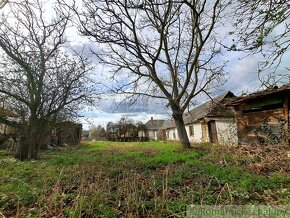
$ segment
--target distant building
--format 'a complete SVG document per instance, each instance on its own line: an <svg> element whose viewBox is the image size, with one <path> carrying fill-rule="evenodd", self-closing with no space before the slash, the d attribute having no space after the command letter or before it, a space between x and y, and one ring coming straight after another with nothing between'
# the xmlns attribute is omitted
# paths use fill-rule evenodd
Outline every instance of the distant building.
<svg viewBox="0 0 290 218"><path fill-rule="evenodd" d="M152 116L151 118L147 123L146 121L145 126L147 130L146 136L150 138L148 139L155 140L162 140L162 134L161 127L165 121L166 120L155 120ZM139 134L140 136L140 133Z"/></svg>

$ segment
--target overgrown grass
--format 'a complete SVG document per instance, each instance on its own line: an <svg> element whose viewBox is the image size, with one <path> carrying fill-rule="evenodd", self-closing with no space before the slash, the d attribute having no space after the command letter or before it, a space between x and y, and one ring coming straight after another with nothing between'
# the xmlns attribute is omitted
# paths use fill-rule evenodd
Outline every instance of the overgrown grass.
<svg viewBox="0 0 290 218"><path fill-rule="evenodd" d="M233 155L229 149L211 145L201 145L195 146L191 149L183 150L178 142L153 142L131 143L103 142L90 142L77 147L59 151L47 151L42 153L39 161L17 161L6 151L0 151L0 211L4 216L27 217L159 217L181 217L185 215L186 205L193 204L276 204L290 205L290 173L273 172L269 174L261 174L249 169L246 164L255 161L246 156L241 157Z"/></svg>

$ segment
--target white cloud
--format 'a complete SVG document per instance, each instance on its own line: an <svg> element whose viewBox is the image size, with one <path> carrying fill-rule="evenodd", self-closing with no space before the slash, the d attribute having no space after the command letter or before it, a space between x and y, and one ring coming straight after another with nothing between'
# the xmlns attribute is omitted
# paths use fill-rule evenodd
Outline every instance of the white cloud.
<svg viewBox="0 0 290 218"><path fill-rule="evenodd" d="M244 54L240 53L234 53L229 62L227 69L229 72L230 78L226 84L221 88L227 90L234 92L237 95L241 94L244 91L251 92L259 88L260 84L259 80L258 79L258 62L257 57L252 55L250 56L245 56L243 57Z"/></svg>

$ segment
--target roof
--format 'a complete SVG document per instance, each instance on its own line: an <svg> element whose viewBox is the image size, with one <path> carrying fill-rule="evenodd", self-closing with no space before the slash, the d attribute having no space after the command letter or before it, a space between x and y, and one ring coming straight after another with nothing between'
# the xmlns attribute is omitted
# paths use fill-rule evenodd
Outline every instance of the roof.
<svg viewBox="0 0 290 218"><path fill-rule="evenodd" d="M156 130L160 129L160 128L163 124L165 121L166 120L156 120L153 119L149 120L149 121L145 123L145 125L148 131L149 130Z"/></svg>
<svg viewBox="0 0 290 218"><path fill-rule="evenodd" d="M228 91L211 99L203 104L200 105L190 111L183 116L184 122L186 124L190 124L196 122L201 119L208 117L224 117L229 118L234 117L234 112L232 108L226 106L226 103L232 98L236 96L232 93L233 92ZM169 120L168 120L162 125L162 129L174 128L175 127L175 123L173 119Z"/></svg>
<svg viewBox="0 0 290 218"><path fill-rule="evenodd" d="M234 99L232 100L234 101L229 102L228 105L235 106L235 105L239 105L246 102L254 100L258 98L261 98L276 95L280 95L289 94L290 92L290 86L281 86L280 88L276 87L272 88L273 89L268 89L258 92L253 93L245 96L241 96Z"/></svg>
<svg viewBox="0 0 290 218"><path fill-rule="evenodd" d="M171 120L166 120L161 127L161 129L165 129L174 128L175 127L175 123L173 119L169 119Z"/></svg>

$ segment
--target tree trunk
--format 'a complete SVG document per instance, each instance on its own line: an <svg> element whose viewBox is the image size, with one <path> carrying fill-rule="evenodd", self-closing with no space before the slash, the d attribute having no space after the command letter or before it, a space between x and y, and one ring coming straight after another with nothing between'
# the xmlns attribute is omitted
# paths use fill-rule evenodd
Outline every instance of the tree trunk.
<svg viewBox="0 0 290 218"><path fill-rule="evenodd" d="M189 138L188 137L185 126L183 118L182 113L173 113L173 118L174 118L177 130L179 139L184 149L185 148L189 148L190 146Z"/></svg>
<svg viewBox="0 0 290 218"><path fill-rule="evenodd" d="M26 125L21 131L21 134L19 143L18 147L16 151L15 158L22 160L29 159L36 159L37 155L36 146L37 137L35 133L35 126L31 123L29 123L27 127Z"/></svg>
<svg viewBox="0 0 290 218"><path fill-rule="evenodd" d="M23 160L28 159L29 155L29 144L25 143L27 137L25 132L24 129L20 131L19 143L18 141L15 153L15 157L16 159Z"/></svg>
<svg viewBox="0 0 290 218"><path fill-rule="evenodd" d="M46 123L43 121L36 119L30 119L29 125L21 131L21 135L20 140L18 147L16 151L15 158L22 160L29 159L37 159L39 150L40 150L40 146L43 144L46 137L48 133Z"/></svg>

